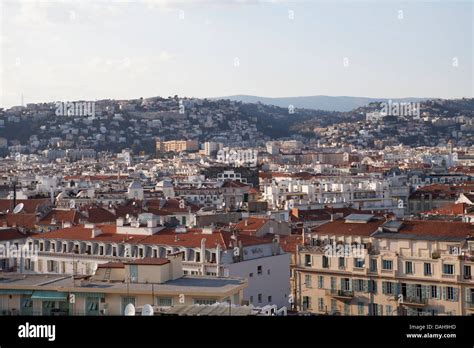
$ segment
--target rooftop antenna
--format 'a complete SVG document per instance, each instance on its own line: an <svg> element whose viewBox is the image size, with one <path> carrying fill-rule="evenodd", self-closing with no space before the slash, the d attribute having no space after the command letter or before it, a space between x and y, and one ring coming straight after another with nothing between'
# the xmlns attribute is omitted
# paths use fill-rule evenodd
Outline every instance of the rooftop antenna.
<svg viewBox="0 0 474 348"><path fill-rule="evenodd" d="M22 211L24 207L24 203L19 203L18 206L17 204L13 210L13 214L17 214L21 212Z"/></svg>

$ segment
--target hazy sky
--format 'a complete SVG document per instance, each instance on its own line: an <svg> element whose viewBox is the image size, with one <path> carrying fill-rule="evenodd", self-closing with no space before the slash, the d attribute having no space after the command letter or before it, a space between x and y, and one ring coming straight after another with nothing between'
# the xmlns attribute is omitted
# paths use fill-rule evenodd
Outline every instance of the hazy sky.
<svg viewBox="0 0 474 348"><path fill-rule="evenodd" d="M67 1L1 0L0 62L1 72L0 106L20 105L22 93L25 102L89 100L109 98L131 98L172 95L206 97L245 94L264 96L341 95L376 97L472 97L474 88L473 65L474 6L472 1L291 1L166 1L162 0L132 1Z"/></svg>

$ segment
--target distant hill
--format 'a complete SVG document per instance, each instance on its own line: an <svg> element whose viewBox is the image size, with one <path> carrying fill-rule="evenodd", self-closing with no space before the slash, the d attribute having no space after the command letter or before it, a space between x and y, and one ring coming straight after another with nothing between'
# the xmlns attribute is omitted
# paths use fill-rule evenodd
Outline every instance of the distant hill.
<svg viewBox="0 0 474 348"><path fill-rule="evenodd" d="M236 101L240 101L246 103L255 103L260 102L264 104L273 105L286 108L290 105L299 108L345 112L367 105L372 102L380 102L387 101L390 99L394 102L414 102L426 100L430 98L375 98L361 97L339 96L312 96L290 97L279 97L275 98L246 95L234 95L232 96L228 96L213 98L211 99L228 99Z"/></svg>

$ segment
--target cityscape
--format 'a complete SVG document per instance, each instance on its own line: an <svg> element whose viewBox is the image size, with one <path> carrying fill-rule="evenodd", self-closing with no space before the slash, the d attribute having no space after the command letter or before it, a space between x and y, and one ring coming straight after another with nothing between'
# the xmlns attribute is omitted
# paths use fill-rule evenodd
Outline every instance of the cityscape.
<svg viewBox="0 0 474 348"><path fill-rule="evenodd" d="M2 6L2 73L0 113L0 317L100 317L152 316L156 318L187 317L279 317L323 320L334 317L474 317L474 91L472 59L472 20L472 1L404 4L261 1L188 2L172 1L67 1L63 3L7 0ZM326 19L323 14L349 19L351 11L365 19L387 24L379 33L367 34L368 27L357 28L354 35L368 35L355 44ZM384 35L395 37L410 48L416 61L410 66L401 52L389 57L381 50L379 63L368 63L374 54L371 40ZM42 337L56 340L55 326L40 334L40 327L23 320L15 333L20 338ZM37 57L24 53L43 42L56 42ZM308 39L308 30L316 37L317 28L326 28L328 37ZM446 15L446 23L435 29L438 15ZM424 40L424 48L408 40L415 36ZM457 337L442 330L445 343ZM444 48L442 64L433 55ZM18 44L18 36L28 32L23 45ZM315 71L309 70L311 58L318 62ZM290 60L294 75L284 72ZM67 53L67 47L76 45L76 51ZM400 328L403 333L421 328ZM314 39L319 48L307 46Z"/></svg>

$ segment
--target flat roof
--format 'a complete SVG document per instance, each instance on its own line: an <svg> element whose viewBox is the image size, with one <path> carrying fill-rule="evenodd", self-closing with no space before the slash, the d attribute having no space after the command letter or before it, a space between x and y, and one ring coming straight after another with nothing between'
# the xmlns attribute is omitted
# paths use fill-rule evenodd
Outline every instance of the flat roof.
<svg viewBox="0 0 474 348"><path fill-rule="evenodd" d="M162 283L137 283L115 282L107 282L83 280L73 280L72 275L45 275L10 273L0 273L0 289L47 290L81 293L82 292L96 292L98 288L105 293L117 293L128 292L133 294L170 293L168 294L181 293L187 293L197 296L201 295L205 296L210 294L215 295L224 295L239 288L243 288L247 285L247 281L241 278L184 276L180 278Z"/></svg>

